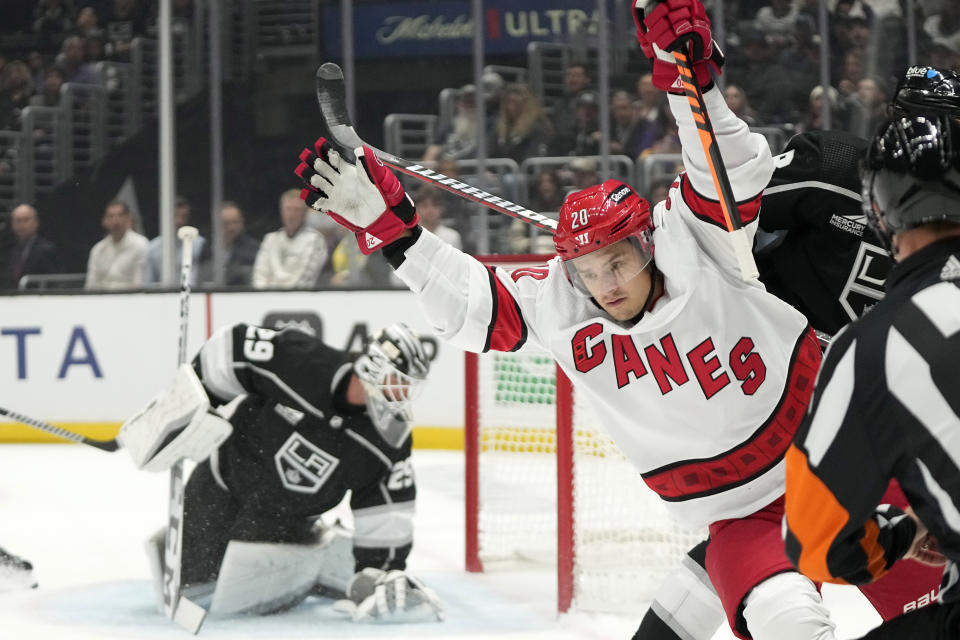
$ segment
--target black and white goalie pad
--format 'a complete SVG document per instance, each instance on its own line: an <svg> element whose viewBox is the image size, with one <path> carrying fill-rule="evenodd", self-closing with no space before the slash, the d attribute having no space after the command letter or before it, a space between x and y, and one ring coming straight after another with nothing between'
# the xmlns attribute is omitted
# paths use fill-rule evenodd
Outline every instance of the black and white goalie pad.
<svg viewBox="0 0 960 640"><path fill-rule="evenodd" d="M436 594L419 580L403 571L395 570L387 572L380 569L368 567L354 575L347 589L348 600L337 602L337 609L351 616L355 623L401 623L443 621L444 617L442 606Z"/></svg>
<svg viewBox="0 0 960 640"><path fill-rule="evenodd" d="M226 440L232 432L232 427L228 421L210 412L210 402L201 382L190 365L184 363L178 369L173 381L143 408L123 424L117 437L118 442L129 454L138 468L150 471L165 471L182 458L188 458L197 462L203 461Z"/></svg>

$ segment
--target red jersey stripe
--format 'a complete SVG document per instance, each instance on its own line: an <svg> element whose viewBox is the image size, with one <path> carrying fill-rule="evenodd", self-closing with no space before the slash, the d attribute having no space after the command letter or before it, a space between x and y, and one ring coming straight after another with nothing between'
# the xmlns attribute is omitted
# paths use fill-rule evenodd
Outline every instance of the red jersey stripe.
<svg viewBox="0 0 960 640"><path fill-rule="evenodd" d="M682 173L681 180L681 194L685 202L697 218L726 229L726 222L720 202L716 200L707 199L696 192L692 186L687 175ZM737 203L737 208L740 214L742 224L747 225L757 217L760 209L762 193L749 200Z"/></svg>
<svg viewBox="0 0 960 640"><path fill-rule="evenodd" d="M666 501L682 501L714 494L749 482L764 473L780 461L791 443L803 417L810 399L821 358L820 346L812 329L808 329L801 337L795 350L785 391L772 415L749 439L715 458L680 462L642 475L645 482Z"/></svg>

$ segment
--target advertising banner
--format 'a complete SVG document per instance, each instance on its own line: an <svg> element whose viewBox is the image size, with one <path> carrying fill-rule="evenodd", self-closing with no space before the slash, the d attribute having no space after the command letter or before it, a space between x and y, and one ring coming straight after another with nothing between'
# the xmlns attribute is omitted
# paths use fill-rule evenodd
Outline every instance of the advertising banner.
<svg viewBox="0 0 960 640"><path fill-rule="evenodd" d="M143 406L170 380L176 367L179 324L179 299L176 293L149 294L16 296L4 299L0 325L0 406L48 422L87 429L90 437L112 437L118 425ZM402 321L421 333L427 353L433 357L429 383L415 405L415 425L457 430L463 426L463 353L433 337L411 293L405 291L376 291L280 292L194 294L191 299L188 353L191 359L208 335L220 327L242 322L279 328L292 327L312 333L336 348L360 350L367 335L393 322ZM0 422L0 441L9 439L10 426Z"/></svg>
<svg viewBox="0 0 960 640"><path fill-rule="evenodd" d="M473 33L472 4L469 0L436 0L415 2L356 3L353 8L354 30L354 54L357 59L370 58L429 56L466 56L471 54ZM523 53L531 41L566 42L575 34L596 34L597 4L595 0L526 0L520 4L506 0L487 0L484 5L485 48L488 54ZM324 11L324 46L327 59L339 60L343 40L338 3L328 3Z"/></svg>

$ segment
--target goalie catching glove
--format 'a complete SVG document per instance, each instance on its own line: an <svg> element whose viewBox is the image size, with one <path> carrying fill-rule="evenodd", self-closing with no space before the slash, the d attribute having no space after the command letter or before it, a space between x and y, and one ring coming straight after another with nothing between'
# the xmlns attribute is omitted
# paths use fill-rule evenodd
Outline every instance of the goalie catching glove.
<svg viewBox="0 0 960 640"><path fill-rule="evenodd" d="M710 22L701 0L635 0L634 19L637 29L637 38L646 57L653 60L652 81L655 86L664 91L679 94L684 93L675 58L670 52L680 50L689 55L687 42L693 42L693 51L690 60L697 81L701 88L708 88L713 81L711 70L719 77L724 61L723 53L712 39Z"/></svg>
<svg viewBox="0 0 960 640"><path fill-rule="evenodd" d="M347 588L348 600L338 601L336 605L337 609L350 615L354 622L367 623L401 623L439 621L443 621L443 610L438 598L434 592L417 579L400 570L384 571L380 569L368 567L354 575Z"/></svg>
<svg viewBox="0 0 960 640"><path fill-rule="evenodd" d="M417 225L419 221L414 204L392 172L380 161L369 147L363 146L354 150L358 162L352 163L342 157L324 137L316 141L313 150L305 149L300 156L301 162L294 172L308 185L299 196L314 210L325 212L339 224L354 232L361 252L368 255L399 238L403 232Z"/></svg>

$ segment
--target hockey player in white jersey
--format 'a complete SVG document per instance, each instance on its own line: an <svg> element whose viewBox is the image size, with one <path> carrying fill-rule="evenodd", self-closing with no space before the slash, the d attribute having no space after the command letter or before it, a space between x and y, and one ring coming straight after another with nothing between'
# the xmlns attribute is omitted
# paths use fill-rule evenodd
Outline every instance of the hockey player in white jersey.
<svg viewBox="0 0 960 640"><path fill-rule="evenodd" d="M766 292L758 280L742 281L686 97L670 95L670 105L678 123L687 171L674 181L667 199L653 208L627 185L613 180L570 195L562 207L555 242L558 255L544 268L507 272L485 266L418 227L414 206L394 176L365 148L356 149L358 164L349 163L323 139L303 154L296 172L308 185L301 197L354 232L364 253L382 249L402 280L416 293L427 317L444 339L469 351L519 350L529 343L548 349L579 390L587 392L621 450L681 520L711 529L706 564L732 629L740 638L791 640L832 639L834 629L813 582L796 572L784 553L780 526L783 510L783 456L806 409L821 354L817 340L803 315ZM709 22L698 0L672 0L644 13L639 38L646 54L654 59L654 81L663 91L680 87L669 49L687 41L676 34L694 37L694 64L747 233L754 234L761 193L775 168L767 144L728 109L709 72L723 62L711 40Z"/></svg>

